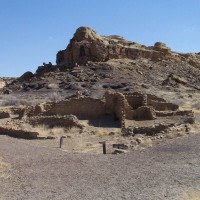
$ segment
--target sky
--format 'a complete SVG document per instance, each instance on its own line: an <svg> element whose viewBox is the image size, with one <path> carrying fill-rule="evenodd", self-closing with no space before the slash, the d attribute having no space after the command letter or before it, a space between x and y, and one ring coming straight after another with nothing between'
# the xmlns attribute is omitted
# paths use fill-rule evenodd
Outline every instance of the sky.
<svg viewBox="0 0 200 200"><path fill-rule="evenodd" d="M35 72L38 66L41 66L43 62L51 62L54 64L56 60L56 53L60 50L65 49L77 28L81 26L88 26L95 30L101 35L121 35L126 39L146 45L151 46L158 41L166 43L172 50L180 52L200 52L200 0L0 0L0 77L17 77L28 71Z"/></svg>

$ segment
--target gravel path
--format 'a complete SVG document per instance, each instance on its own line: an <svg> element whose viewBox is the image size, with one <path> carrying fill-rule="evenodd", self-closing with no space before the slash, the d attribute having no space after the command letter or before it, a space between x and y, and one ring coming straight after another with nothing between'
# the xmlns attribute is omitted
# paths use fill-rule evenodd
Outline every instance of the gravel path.
<svg viewBox="0 0 200 200"><path fill-rule="evenodd" d="M200 191L200 134L196 134L167 141L156 146L142 151L136 151L121 155L104 155L69 153L63 151L57 148L51 148L32 145L24 140L15 139L5 136L0 136L0 154L6 162L11 164L10 176L6 179L0 177L0 200L44 200L48 199L63 200L77 199L92 200L126 199L135 200L154 200L167 199L165 200L183 199L184 192L191 191Z"/></svg>

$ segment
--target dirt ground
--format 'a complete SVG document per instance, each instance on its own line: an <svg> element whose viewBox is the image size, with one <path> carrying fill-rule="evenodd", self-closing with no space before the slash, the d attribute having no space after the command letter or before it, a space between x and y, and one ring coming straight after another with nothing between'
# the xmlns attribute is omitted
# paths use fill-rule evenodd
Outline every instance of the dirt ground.
<svg viewBox="0 0 200 200"><path fill-rule="evenodd" d="M1 184L0 191L1 194L0 199L19 200L25 199L29 200L36 199L53 199L57 200L72 199L120 199L153 200L157 199L176 200L180 200L185 199L188 195L200 197L198 196L200 189L200 177L199 173L200 169L200 134L195 134L189 136L168 140L150 148L136 151L132 151L126 154L115 155L111 154L103 155L104 154L81 153L70 153L62 149L32 144L26 140L11 138L7 136L0 136L0 154L3 158L4 162L11 166L1 174L0 183Z"/></svg>
<svg viewBox="0 0 200 200"><path fill-rule="evenodd" d="M32 200L39 199L44 200L49 199L62 200L67 199L106 200L113 199L157 200L161 199L172 200L196 200L200 199L200 177L199 173L200 169L200 131L199 93L187 90L187 88L179 88L177 92L169 91L159 91L152 88L150 92L180 105L181 109L193 109L196 117L196 122L190 134L183 134L180 132L176 135L170 135L166 138L154 139L137 134L135 137L122 137L119 128L117 124L110 126L106 124L106 120L100 123L96 121L81 121L86 127L82 130L75 128L69 130L57 127L53 130L49 130L45 127L36 127L40 130L41 136L49 133L57 137L52 140L28 140L12 138L7 136L0 136L0 200ZM129 148L128 153L114 155L112 145L114 143L123 143L128 144ZM107 155L102 155L102 141L107 141ZM67 136L64 140L63 147L59 148L59 140L62 135ZM137 137L143 138L143 144L139 146L136 142ZM144 122L147 123L156 123L154 122Z"/></svg>

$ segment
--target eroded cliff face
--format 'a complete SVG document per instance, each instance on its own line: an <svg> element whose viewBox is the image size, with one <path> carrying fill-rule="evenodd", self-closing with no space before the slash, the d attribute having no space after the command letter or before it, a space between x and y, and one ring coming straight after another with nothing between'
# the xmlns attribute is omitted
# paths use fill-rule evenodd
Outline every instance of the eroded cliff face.
<svg viewBox="0 0 200 200"><path fill-rule="evenodd" d="M71 39L69 44L65 50L58 52L57 57L57 64L65 62L75 62L80 64L84 64L88 61L103 62L112 59L127 58L134 59L141 56L152 59L156 59L161 58L165 56L170 53L170 49L161 43L156 43L155 47L149 48L139 44L126 40L122 37L116 35L108 36L101 36L95 31L88 27L81 27L76 30L73 38Z"/></svg>
<svg viewBox="0 0 200 200"><path fill-rule="evenodd" d="M123 37L115 35L109 36L101 36L95 31L88 27L81 27L76 30L74 35L66 49L58 52L57 57L57 61L56 59L57 64L61 64L67 62L72 62L80 64L85 64L89 61L98 62L103 62L107 61L111 59L119 59L124 58L133 59L144 58L148 59L152 61L159 61L165 59L171 59L179 61L187 61L192 65L196 67L200 65L199 58L200 60L200 54L179 54L171 51L171 49L164 44L160 42L156 42L154 46L150 47L145 46L137 43L125 40Z"/></svg>
<svg viewBox="0 0 200 200"><path fill-rule="evenodd" d="M59 51L57 54L57 64L54 65L50 62L46 64L45 61L42 66L39 66L35 73L28 72L24 73L21 77L4 87L5 90L20 91L28 91L50 89L49 84L57 84L56 88L72 91L74 90L83 91L83 90L92 91L92 88L99 88L103 91L102 94L108 89L113 89L120 92L127 91L134 92L138 90L144 90L144 88L149 88L153 86L162 90L168 86L174 90L180 85L192 88L199 90L200 86L200 53L178 53L173 51L162 42L157 42L152 46L148 46L125 40L123 37L115 35L109 36L101 36L95 31L88 27L79 27L76 31L73 37L65 50Z"/></svg>

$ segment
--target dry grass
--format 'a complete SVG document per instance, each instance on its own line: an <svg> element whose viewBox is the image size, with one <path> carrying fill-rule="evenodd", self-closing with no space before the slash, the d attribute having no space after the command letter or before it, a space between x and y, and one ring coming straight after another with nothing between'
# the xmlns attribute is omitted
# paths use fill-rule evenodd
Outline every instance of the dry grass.
<svg viewBox="0 0 200 200"><path fill-rule="evenodd" d="M66 133L66 129L62 127L57 127L49 128L48 126L42 125L41 125L34 127L33 130L39 133L40 136L55 136L64 135Z"/></svg>
<svg viewBox="0 0 200 200"><path fill-rule="evenodd" d="M0 105L1 107L16 106L26 106L35 105L39 102L37 100L30 97L31 98L18 97L11 95L0 95Z"/></svg>
<svg viewBox="0 0 200 200"><path fill-rule="evenodd" d="M153 142L152 141L150 138L137 138L136 141L138 141L138 142L141 146L145 148L152 147Z"/></svg>
<svg viewBox="0 0 200 200"><path fill-rule="evenodd" d="M109 133L108 132L101 129L97 130L96 129L95 135L101 138L105 137L106 135L107 137Z"/></svg>
<svg viewBox="0 0 200 200"><path fill-rule="evenodd" d="M177 132L175 131L173 132L166 133L166 137L167 139L171 139L184 136L187 134L183 131Z"/></svg>
<svg viewBox="0 0 200 200"><path fill-rule="evenodd" d="M7 171L10 167L10 165L4 162L2 158L0 156L0 178L8 178L9 177L9 173L8 175Z"/></svg>
<svg viewBox="0 0 200 200"><path fill-rule="evenodd" d="M4 81L0 81L0 89L1 89L6 85Z"/></svg>
<svg viewBox="0 0 200 200"><path fill-rule="evenodd" d="M200 112L200 104L199 100L200 98L200 93L192 93L192 94L187 92L186 89L187 88L183 88L182 92L175 92L167 91L169 92L163 91L158 91L157 94L158 95L163 98L172 103L174 103L180 106L180 109L187 110L192 110L198 112Z"/></svg>
<svg viewBox="0 0 200 200"><path fill-rule="evenodd" d="M2 158L0 158L0 172L4 171L7 165L7 164L2 161Z"/></svg>
<svg viewBox="0 0 200 200"><path fill-rule="evenodd" d="M192 192L191 192L186 195L185 194L183 200L200 200L200 192L194 191Z"/></svg>
<svg viewBox="0 0 200 200"><path fill-rule="evenodd" d="M62 95L58 92L54 92L50 94L48 99L51 101L56 102L62 101L63 99Z"/></svg>
<svg viewBox="0 0 200 200"><path fill-rule="evenodd" d="M59 87L59 85L55 83L52 83L48 84L47 88L50 89L58 89Z"/></svg>

